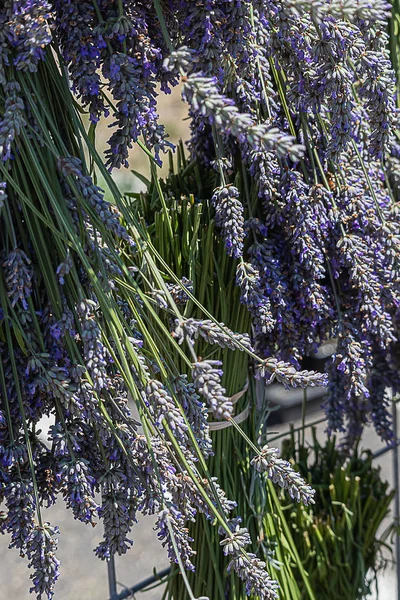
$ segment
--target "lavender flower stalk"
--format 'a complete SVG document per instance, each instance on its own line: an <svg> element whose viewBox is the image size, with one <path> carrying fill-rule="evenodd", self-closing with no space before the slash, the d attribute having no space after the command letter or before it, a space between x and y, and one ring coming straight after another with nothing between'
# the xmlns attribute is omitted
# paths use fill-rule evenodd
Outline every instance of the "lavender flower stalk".
<svg viewBox="0 0 400 600"><path fill-rule="evenodd" d="M241 334L233 332L223 323L217 324L208 319L204 320L190 318L182 321L175 320L175 326L174 335L180 345L187 337L192 344L200 336L210 344L212 345L216 344L222 348L228 348L231 350L247 350L252 351L252 348L249 335L247 333Z"/></svg>
<svg viewBox="0 0 400 600"><path fill-rule="evenodd" d="M291 466L289 462L279 458L279 450L266 445L262 449L259 454L254 457L251 462L252 466L260 473L265 472L270 479L288 492L292 498L298 502L302 501L306 505L315 503L313 497L315 492Z"/></svg>
<svg viewBox="0 0 400 600"><path fill-rule="evenodd" d="M218 419L228 419L232 416L233 410L233 406L232 402L226 395L226 390L222 386L220 382L223 374L222 370L218 368L222 365L221 361L211 360L205 360L194 363L192 370L193 383L196 389L204 398L209 405L214 415Z"/></svg>

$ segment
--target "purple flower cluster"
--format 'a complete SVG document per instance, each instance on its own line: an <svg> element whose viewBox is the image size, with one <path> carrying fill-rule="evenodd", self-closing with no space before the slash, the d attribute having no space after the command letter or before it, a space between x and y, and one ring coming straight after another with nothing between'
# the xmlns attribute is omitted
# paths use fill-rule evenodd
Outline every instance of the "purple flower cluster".
<svg viewBox="0 0 400 600"><path fill-rule="evenodd" d="M210 200L215 209L215 220L217 227L221 229L228 255L238 259L243 253L244 230L242 225L244 225L243 206L239 199L239 192L236 187L232 186L218 188Z"/></svg>
<svg viewBox="0 0 400 600"><path fill-rule="evenodd" d="M222 364L221 361L213 360L205 360L194 363L192 371L192 375L195 388L203 397L209 405L214 415L218 419L228 419L232 416L233 410L232 400L226 394L226 389L221 386L221 378L224 372L219 368Z"/></svg>
<svg viewBox="0 0 400 600"><path fill-rule="evenodd" d="M3 267L5 272L7 289L11 300L11 305L14 306L20 301L24 309L26 310L28 306L27 301L32 292L32 276L31 262L22 249L17 248L11 252L3 263Z"/></svg>
<svg viewBox="0 0 400 600"><path fill-rule="evenodd" d="M400 176L399 153L393 145L393 132L398 118L394 100L394 75L390 64L386 27L390 6L387 2L242 2L220 3L210 1L201 6L176 4L176 10L184 11L179 25L170 25L171 37L184 45L173 52L165 63L166 71L181 74L192 123L191 154L206 169L213 167L219 173L220 184L210 200L215 209L215 221L231 256L242 259L237 266L237 285L253 319L254 349L267 363L256 366L257 376L291 385L326 384L320 373L298 374L303 358L314 354L323 340L338 339L338 349L328 369L332 380L326 402L329 430L346 430L350 446L371 419L384 440L391 441L390 420L384 395L375 393L377 364L382 365L380 389L399 389L397 343L399 326L399 249L395 224L399 217L393 198L398 198ZM391 175L390 186L386 175L389 167Z"/></svg>
<svg viewBox="0 0 400 600"><path fill-rule="evenodd" d="M97 122L102 114L108 114L110 105L104 94L105 87L112 97L114 104L113 112L115 132L111 136L107 153L107 164L110 169L128 165L128 149L142 136L147 147L157 154L171 146L167 141L164 129L158 122L156 106L156 86L159 82L165 92L169 90L168 85L177 83L175 76L169 77L162 68L167 49L152 5L127 1L121 3L99 0L93 3L88 2L80 3L73 0L56 0L54 4L55 34L65 61L69 67L73 88L84 105L88 107L92 121Z"/></svg>

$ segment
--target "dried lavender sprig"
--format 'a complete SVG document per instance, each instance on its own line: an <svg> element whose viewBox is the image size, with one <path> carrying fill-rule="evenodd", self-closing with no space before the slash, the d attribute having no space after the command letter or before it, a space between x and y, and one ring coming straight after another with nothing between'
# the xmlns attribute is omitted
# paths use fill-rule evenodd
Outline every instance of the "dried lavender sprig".
<svg viewBox="0 0 400 600"><path fill-rule="evenodd" d="M261 561L255 554L251 553L244 554L242 553L232 559L227 568L228 572L234 570L240 579L245 582L246 592L248 596L253 595L262 600L273 600L278 598L277 588L279 587L276 581L272 580L265 568L265 562Z"/></svg>
<svg viewBox="0 0 400 600"><path fill-rule="evenodd" d="M240 262L237 268L236 277L236 283L239 287L241 291L241 302L246 305L253 318L256 331L265 334L273 330L275 324L275 320L272 314L271 307L271 302L264 292L259 271L251 263Z"/></svg>
<svg viewBox="0 0 400 600"><path fill-rule="evenodd" d="M106 228L117 236L127 241L133 247L136 245L133 239L128 233L125 227L121 225L120 220L121 216L117 208L105 200L103 191L98 186L94 185L92 178L83 172L82 161L76 157L71 156L67 157L60 157L58 161L58 169L65 178L69 177L73 178L77 193L87 202L104 224Z"/></svg>
<svg viewBox="0 0 400 600"><path fill-rule="evenodd" d="M39 3L31 0L13 0L12 15L9 24L9 29L10 33L13 37L13 45L17 51L13 63L18 70L33 72L37 70L38 62L44 58L44 48L51 43L52 37L49 22L52 15L52 8L49 2L43 0Z"/></svg>
<svg viewBox="0 0 400 600"><path fill-rule="evenodd" d="M171 537L173 536L175 544L179 552L179 557L184 566L187 570L194 571L195 568L190 559L195 553L191 546L192 539L189 534L188 529L185 525L185 519L179 510L173 505L169 503L168 507L165 506L158 516L156 527L158 531L157 536L161 540L163 547L167 546L169 559L173 562L178 562L174 546L172 542Z"/></svg>
<svg viewBox="0 0 400 600"><path fill-rule="evenodd" d="M22 555L26 548L27 541L34 527L36 508L33 486L32 482L28 480L23 480L19 481L12 481L5 487L5 498L8 511L4 529L11 533L11 539L10 548L15 547L19 549Z"/></svg>
<svg viewBox="0 0 400 600"><path fill-rule="evenodd" d="M164 59L163 66L164 70L170 72L179 74L184 75L189 72L193 64L196 60L196 55L194 51L189 49L187 46L181 46L174 50Z"/></svg>
<svg viewBox="0 0 400 600"><path fill-rule="evenodd" d="M175 394L179 403L182 407L198 445L204 457L207 458L212 454L212 442L208 422L208 411L205 404L196 392L193 383L189 383L186 374L176 378L173 382L173 386Z"/></svg>
<svg viewBox="0 0 400 600"><path fill-rule="evenodd" d="M193 382L196 389L205 399L213 412L216 419L228 419L232 416L233 410L233 405L231 399L226 396L226 391L221 384L221 378L223 374L222 370L218 368L222 365L222 362L217 360L203 360L193 364L192 371Z"/></svg>
<svg viewBox="0 0 400 600"><path fill-rule="evenodd" d="M98 506L94 499L94 489L95 479L88 471L88 461L84 459L80 459L72 460L64 459L60 464L57 477L61 482L61 489L66 501L67 507L72 509L75 518L85 523L93 522L98 515Z"/></svg>
<svg viewBox="0 0 400 600"><path fill-rule="evenodd" d="M8 295L11 299L11 306L15 306L20 300L24 310L27 310L28 306L27 300L32 292L32 282L33 274L30 260L22 249L17 248L11 252L10 252L3 264L5 270L7 290Z"/></svg>
<svg viewBox="0 0 400 600"><path fill-rule="evenodd" d="M187 302L189 298L185 290L186 289L189 293L193 294L194 291L193 286L193 282L185 277L182 277L181 284L166 283L166 286L174 301L177 306L184 306ZM157 302L160 308L167 309L168 307L168 303L166 299L166 294L165 290L155 289L151 293Z"/></svg>
<svg viewBox="0 0 400 600"><path fill-rule="evenodd" d="M133 524L136 519L136 507L137 503L129 483L125 474L119 469L112 469L105 475L102 485L102 503L100 509L100 516L103 520L104 526L104 538L100 543L95 550L96 556L103 560L109 559L116 554L121 555L125 554L133 544L133 540L128 537Z"/></svg>
<svg viewBox="0 0 400 600"><path fill-rule="evenodd" d="M110 384L109 376L106 368L111 358L109 352L103 343L101 333L97 321L94 317L94 313L97 307L95 302L86 298L80 302L77 307L77 312L80 318L82 329L82 339L84 346L84 355L86 362L86 367L91 375L93 381L94 389L98 391L108 387Z"/></svg>
<svg viewBox="0 0 400 600"><path fill-rule="evenodd" d="M215 209L215 220L217 227L221 230L228 255L239 259L243 254L244 240L245 236L244 225L244 208L239 199L240 194L237 188L232 185L217 188L214 192L211 202Z"/></svg>
<svg viewBox="0 0 400 600"><path fill-rule="evenodd" d="M292 467L289 462L279 458L279 450L265 445L262 449L259 454L254 457L251 462L252 466L260 473L266 473L269 479L284 489L288 491L291 497L298 502L302 501L306 505L315 503L313 497L315 492Z"/></svg>
<svg viewBox="0 0 400 600"><path fill-rule="evenodd" d="M236 333L232 331L223 323L216 324L210 320L202 320L190 318L180 321L175 319L175 325L174 336L180 345L187 337L192 343L200 336L212 345L216 344L222 348L228 348L232 350L246 350L253 351L249 335L246 333Z"/></svg>
<svg viewBox="0 0 400 600"><path fill-rule="evenodd" d="M5 161L12 157L11 148L13 141L21 132L26 123L23 113L24 109L24 104L20 96L21 92L20 85L14 81L9 81L4 85L5 101L5 111L2 119L0 122L0 160Z"/></svg>
<svg viewBox="0 0 400 600"><path fill-rule="evenodd" d="M51 527L49 523L46 523L42 526L37 525L31 534L28 541L29 550L28 554L30 561L28 566L34 570L31 576L33 586L29 591L35 593L37 600L51 600L54 595L54 586L59 576L59 571L60 561L56 558L55 553L58 541L54 536L59 533L58 527Z"/></svg>
<svg viewBox="0 0 400 600"><path fill-rule="evenodd" d="M296 143L293 137L268 124L257 124L250 114L240 112L232 99L220 93L216 79L197 75L191 75L185 78L182 93L183 98L190 104L192 110L208 119L211 124L215 124L216 128L226 135L231 135L240 142L247 142L254 151L274 151L279 158L290 157L293 161L297 161L303 156L304 146Z"/></svg>
<svg viewBox="0 0 400 600"><path fill-rule="evenodd" d="M61 262L57 268L56 273L58 275L59 281L61 285L64 285L65 281L65 277L72 269L74 265L74 263L71 255L68 249L65 259Z"/></svg>
<svg viewBox="0 0 400 600"><path fill-rule="evenodd" d="M155 379L149 379L145 389L145 397L151 411L154 416L156 425L162 427L164 419L177 439L186 440L187 436L186 432L188 427L179 408L176 405L172 397L162 384L161 382Z"/></svg>
<svg viewBox="0 0 400 600"><path fill-rule="evenodd" d="M223 549L225 556L231 555L238 556L245 547L252 543L251 542L251 538L249 534L248 529L240 527L240 523L236 520L231 528L232 532L230 535L226 534L226 536L220 543Z"/></svg>
<svg viewBox="0 0 400 600"><path fill-rule="evenodd" d="M275 379L284 385L287 390L291 387L326 386L328 382L327 374L311 371L298 371L289 363L270 357L255 365L255 378L262 379L268 384L272 383Z"/></svg>

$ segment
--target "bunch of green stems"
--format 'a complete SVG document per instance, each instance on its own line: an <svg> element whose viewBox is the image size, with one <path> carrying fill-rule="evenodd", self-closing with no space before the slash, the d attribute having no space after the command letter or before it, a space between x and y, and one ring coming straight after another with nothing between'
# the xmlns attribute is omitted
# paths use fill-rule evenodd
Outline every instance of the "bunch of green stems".
<svg viewBox="0 0 400 600"><path fill-rule="evenodd" d="M380 467L375 465L373 454L369 451L361 451L357 448L351 457L346 458L340 450L339 440L333 437L318 442L315 427L307 444L295 437L294 432L284 440L282 454L286 459L294 461L302 475L309 478L317 493L316 504L311 507L291 505L286 508L292 524L292 534L308 575L312 588L326 600L341 598L348 600L360 600L372 593L374 584L378 588L378 576L388 563L383 555L392 553L389 538L394 532L394 522L388 518L395 491L389 489L389 483L382 478ZM298 579L300 590L305 594L303 582Z"/></svg>

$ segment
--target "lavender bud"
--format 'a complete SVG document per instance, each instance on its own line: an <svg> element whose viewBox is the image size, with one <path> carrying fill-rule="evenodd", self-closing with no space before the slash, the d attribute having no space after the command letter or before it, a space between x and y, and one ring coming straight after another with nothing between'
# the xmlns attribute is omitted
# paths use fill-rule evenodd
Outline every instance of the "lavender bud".
<svg viewBox="0 0 400 600"><path fill-rule="evenodd" d="M258 379L264 379L267 384L272 383L275 379L284 385L287 390L291 387L326 386L328 382L326 374L313 371L298 371L289 363L277 360L276 358L270 357L255 365L255 377Z"/></svg>
<svg viewBox="0 0 400 600"><path fill-rule="evenodd" d="M239 192L237 188L233 186L225 186L214 191L211 202L215 209L215 218L216 226L221 229L223 239L225 240L225 244L228 255L237 258L241 257L243 253L243 242L245 237L245 233L243 228L244 222L244 209L242 204L239 199Z"/></svg>
<svg viewBox="0 0 400 600"><path fill-rule="evenodd" d="M11 252L3 263L6 275L6 283L8 290L8 294L11 299L12 306L16 305L20 300L25 311L28 309L27 299L32 294L32 282L33 274L31 266L31 262L23 250L17 248Z"/></svg>
<svg viewBox="0 0 400 600"><path fill-rule="evenodd" d="M57 527L51 527L49 523L45 523L42 527L37 525L30 535L27 541L28 549L28 554L30 561L28 566L34 570L31 576L33 586L30 590L31 593L35 593L37 600L45 599L50 600L54 597L54 586L59 576L59 569L60 563L55 554L57 547L58 540L54 536L60 532Z"/></svg>
<svg viewBox="0 0 400 600"><path fill-rule="evenodd" d="M279 450L275 448L271 448L267 445L262 448L259 454L252 459L251 464L259 473L265 472L272 481L288 491L291 497L298 502L302 501L306 505L315 503L313 497L315 492L291 466L289 462L279 458Z"/></svg>
<svg viewBox="0 0 400 600"><path fill-rule="evenodd" d="M223 373L222 370L217 368L222 365L221 361L211 360L202 361L194 363L192 370L192 374L194 385L197 390L205 399L213 412L214 416L218 419L228 419L232 416L233 410L233 405L231 399L225 396L226 390L221 385L220 381Z"/></svg>

